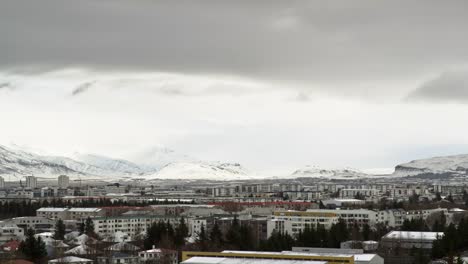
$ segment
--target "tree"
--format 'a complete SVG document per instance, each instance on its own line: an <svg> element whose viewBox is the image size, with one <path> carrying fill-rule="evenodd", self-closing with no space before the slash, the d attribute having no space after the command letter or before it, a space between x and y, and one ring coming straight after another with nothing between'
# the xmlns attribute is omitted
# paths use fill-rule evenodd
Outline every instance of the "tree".
<svg viewBox="0 0 468 264"><path fill-rule="evenodd" d="M235 215L232 223L226 235L226 241L229 245L230 246L234 248L232 249L237 249L239 244L241 244L240 227L239 221Z"/></svg>
<svg viewBox="0 0 468 264"><path fill-rule="evenodd" d="M89 236L94 236L96 235L94 229L94 223L90 217L88 217L85 222L84 227L84 233Z"/></svg>
<svg viewBox="0 0 468 264"><path fill-rule="evenodd" d="M46 249L45 244L39 236L36 240L34 229L28 229L26 235L26 239L20 243L19 250L24 256L30 260L35 261L35 263L39 263L44 258L48 255Z"/></svg>
<svg viewBox="0 0 468 264"><path fill-rule="evenodd" d="M208 243L209 241L206 232L204 224L202 224L200 230L197 235L197 244L201 251L206 251L208 248Z"/></svg>
<svg viewBox="0 0 468 264"><path fill-rule="evenodd" d="M223 235L220 229L217 221L215 221L215 222L210 233L210 240L213 245L215 248L222 245L224 243L223 236Z"/></svg>
<svg viewBox="0 0 468 264"><path fill-rule="evenodd" d="M452 203L454 203L454 200L451 194L450 193L447 197L447 200Z"/></svg>
<svg viewBox="0 0 468 264"><path fill-rule="evenodd" d="M63 240L65 235L66 231L65 225L62 219L58 219L55 226L54 237L55 240Z"/></svg>

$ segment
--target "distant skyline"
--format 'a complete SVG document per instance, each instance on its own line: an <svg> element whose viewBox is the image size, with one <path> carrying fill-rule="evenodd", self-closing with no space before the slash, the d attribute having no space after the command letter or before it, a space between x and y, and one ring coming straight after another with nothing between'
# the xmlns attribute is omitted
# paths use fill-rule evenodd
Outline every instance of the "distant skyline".
<svg viewBox="0 0 468 264"><path fill-rule="evenodd" d="M468 43L466 1L268 1L143 1L118 0L114 1L0 0L0 128L0 145L16 144L44 150L52 154L65 155L75 152L99 154L119 158L127 158L136 153L159 145L204 160L238 162L256 171L293 170L308 164L326 167L388 168L414 159L455 154L468 153Z"/></svg>

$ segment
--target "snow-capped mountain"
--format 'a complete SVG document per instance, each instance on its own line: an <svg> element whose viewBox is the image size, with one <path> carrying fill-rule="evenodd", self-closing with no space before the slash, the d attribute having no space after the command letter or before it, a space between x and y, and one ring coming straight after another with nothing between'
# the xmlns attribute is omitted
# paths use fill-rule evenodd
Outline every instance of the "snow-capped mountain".
<svg viewBox="0 0 468 264"><path fill-rule="evenodd" d="M340 168L338 169L324 168L317 166L306 166L302 168L295 171L290 175L293 177L304 177L319 178L338 179L359 178L368 177L369 175L363 172L356 169L350 168Z"/></svg>
<svg viewBox="0 0 468 264"><path fill-rule="evenodd" d="M3 175L9 174L28 175L41 175L74 174L85 174L72 168L66 166L67 161L59 161L58 158L54 161L54 159L41 156L19 150L15 150L0 146L0 174Z"/></svg>
<svg viewBox="0 0 468 264"><path fill-rule="evenodd" d="M73 159L90 165L104 169L108 171L124 173L125 174L141 174L146 172L142 167L132 162L126 160L120 159L115 159L99 155L89 154L82 154L76 153L73 155Z"/></svg>
<svg viewBox="0 0 468 264"><path fill-rule="evenodd" d="M98 155L86 154L74 154L72 158L59 156L41 155L32 153L18 147L8 147L0 146L0 175L10 175L15 174L18 176L31 175L54 178L59 175L64 174L74 177L79 176L98 176L101 180L112 179L117 179L121 177L136 176L148 179L196 179L219 180L232 180L249 178L250 173L239 164L197 161L185 155L181 155L171 150L164 148L154 148L150 151L146 152L148 157L141 154L141 160L135 159L138 163L120 159L116 159Z"/></svg>
<svg viewBox="0 0 468 264"><path fill-rule="evenodd" d="M198 179L217 180L221 181L225 180L250 179L251 177L248 171L239 164L234 163L218 163L196 162L178 162L169 164L156 173L148 177L148 179Z"/></svg>
<svg viewBox="0 0 468 264"><path fill-rule="evenodd" d="M154 147L143 151L136 154L131 155L130 160L141 168L146 171L152 171L159 170L168 165L172 163L183 162L199 162L198 160L187 155L181 154L170 149L163 147Z"/></svg>
<svg viewBox="0 0 468 264"><path fill-rule="evenodd" d="M410 162L398 165L395 168L394 176L411 176L423 174L441 174L464 175L468 175L468 154L464 154L458 155L436 157L426 159L414 160Z"/></svg>

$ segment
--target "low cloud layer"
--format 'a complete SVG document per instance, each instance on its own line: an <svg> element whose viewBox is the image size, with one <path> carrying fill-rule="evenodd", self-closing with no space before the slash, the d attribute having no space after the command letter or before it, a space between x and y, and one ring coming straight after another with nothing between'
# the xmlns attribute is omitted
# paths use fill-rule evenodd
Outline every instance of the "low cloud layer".
<svg viewBox="0 0 468 264"><path fill-rule="evenodd" d="M468 102L468 72L446 72L432 80L428 81L409 95L408 99L413 100L426 101L424 100L439 102L457 102L464 103Z"/></svg>
<svg viewBox="0 0 468 264"><path fill-rule="evenodd" d="M243 1L205 0L158 1L143 0L2 0L0 6L0 140L51 150L59 154L74 151L99 153L125 158L125 150L162 145L201 159L240 162L248 167L268 169L283 167L294 169L309 163L326 166L389 167L409 159L468 152L467 125L463 122L468 114L467 93L468 36L466 32L468 1L408 0L383 1L367 0L343 1L339 0Z"/></svg>
<svg viewBox="0 0 468 264"><path fill-rule="evenodd" d="M468 63L468 37L465 33L468 20L465 11L468 7L468 1L385 1L359 0L350 2L336 1L269 1L267 5L264 1L172 1L118 0L114 1L4 0L0 9L0 68L25 70L56 69L71 67L112 70L146 71L239 76L282 84L286 88L295 85L305 89L343 96L371 96L402 95L411 89L411 85L439 72L444 68Z"/></svg>

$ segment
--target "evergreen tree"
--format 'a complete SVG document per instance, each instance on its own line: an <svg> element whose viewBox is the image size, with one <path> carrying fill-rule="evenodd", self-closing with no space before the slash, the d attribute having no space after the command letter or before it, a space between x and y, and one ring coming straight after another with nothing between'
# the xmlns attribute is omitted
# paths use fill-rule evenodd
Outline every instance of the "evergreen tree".
<svg viewBox="0 0 468 264"><path fill-rule="evenodd" d="M63 240L66 232L66 228L64 223L62 219L58 219L55 226L54 237L55 240Z"/></svg>
<svg viewBox="0 0 468 264"><path fill-rule="evenodd" d="M210 234L210 240L212 244L213 244L215 248L220 246L223 245L224 241L223 239L223 235L220 229L217 221L215 221L211 231Z"/></svg>
<svg viewBox="0 0 468 264"><path fill-rule="evenodd" d="M370 239L371 230L369 225L367 224L368 223L364 224L362 232L362 236L363 240L365 240L366 241Z"/></svg>
<svg viewBox="0 0 468 264"><path fill-rule="evenodd" d="M96 235L94 229L94 223L90 217L88 217L85 222L84 229L84 233L89 236L94 236Z"/></svg>
<svg viewBox="0 0 468 264"><path fill-rule="evenodd" d="M38 263L44 259L47 255L45 244L40 237L36 239L35 234L33 229L28 229L26 233L26 239L20 243L19 250L24 256L30 260L35 261L33 262Z"/></svg>
<svg viewBox="0 0 468 264"><path fill-rule="evenodd" d="M200 232L198 232L197 237L197 244L199 248L201 251L205 251L208 250L208 242L209 242L207 234L205 228L204 224L203 223L200 229Z"/></svg>
<svg viewBox="0 0 468 264"><path fill-rule="evenodd" d="M234 219L226 235L226 241L232 249L238 249L237 246L241 244L240 227L239 220L238 222L237 216L234 216Z"/></svg>

